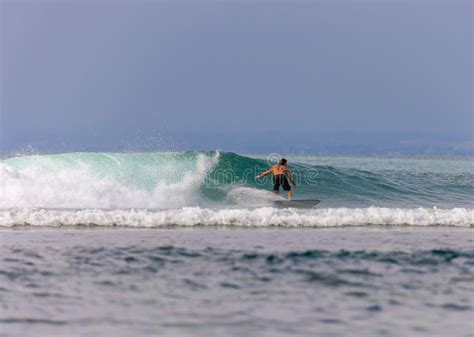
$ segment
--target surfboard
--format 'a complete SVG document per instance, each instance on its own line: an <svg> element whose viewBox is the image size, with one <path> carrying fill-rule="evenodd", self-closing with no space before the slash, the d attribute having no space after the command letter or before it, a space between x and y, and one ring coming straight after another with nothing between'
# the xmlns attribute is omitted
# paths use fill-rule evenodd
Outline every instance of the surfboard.
<svg viewBox="0 0 474 337"><path fill-rule="evenodd" d="M320 200L312 199L294 199L292 200L279 200L273 201L273 203L276 207L285 208L310 208L315 206L320 203Z"/></svg>

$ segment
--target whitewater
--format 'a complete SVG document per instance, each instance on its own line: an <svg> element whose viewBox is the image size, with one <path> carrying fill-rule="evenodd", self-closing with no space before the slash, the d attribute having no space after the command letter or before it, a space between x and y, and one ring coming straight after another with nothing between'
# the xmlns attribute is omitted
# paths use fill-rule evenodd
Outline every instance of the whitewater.
<svg viewBox="0 0 474 337"><path fill-rule="evenodd" d="M281 156L275 154L264 156L247 156L223 152L137 153L79 153L45 154L9 157L0 161L0 226L7 227L22 225L48 227L87 225L91 226L156 227L177 226L308 227L373 226L443 226L472 227L474 215L473 199L474 177L472 161L464 159L420 159L300 156L288 156L289 164L297 183L295 198L316 198L323 201L314 209L281 209L273 207L273 201L283 197L272 194L271 179L255 180L255 176L265 170Z"/></svg>

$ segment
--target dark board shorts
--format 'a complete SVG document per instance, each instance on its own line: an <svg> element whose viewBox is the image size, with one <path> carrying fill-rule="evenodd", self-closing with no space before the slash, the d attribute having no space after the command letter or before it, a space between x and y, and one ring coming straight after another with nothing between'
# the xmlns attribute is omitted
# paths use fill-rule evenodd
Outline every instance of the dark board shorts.
<svg viewBox="0 0 474 337"><path fill-rule="evenodd" d="M290 191L291 189L290 185L287 178L284 174L273 175L273 181L274 185L273 190L275 191L279 191L280 185L282 186L284 191Z"/></svg>

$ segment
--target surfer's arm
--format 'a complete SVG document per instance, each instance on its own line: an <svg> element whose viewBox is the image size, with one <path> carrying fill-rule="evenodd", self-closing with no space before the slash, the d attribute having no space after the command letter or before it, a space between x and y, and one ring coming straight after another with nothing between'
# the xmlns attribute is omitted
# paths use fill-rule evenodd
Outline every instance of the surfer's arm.
<svg viewBox="0 0 474 337"><path fill-rule="evenodd" d="M272 173L272 168L270 168L270 169L256 176L257 180L259 178L261 178L267 175Z"/></svg>
<svg viewBox="0 0 474 337"><path fill-rule="evenodd" d="M296 185L293 179L291 172L288 170L286 170L285 173L290 181L295 188L296 186Z"/></svg>

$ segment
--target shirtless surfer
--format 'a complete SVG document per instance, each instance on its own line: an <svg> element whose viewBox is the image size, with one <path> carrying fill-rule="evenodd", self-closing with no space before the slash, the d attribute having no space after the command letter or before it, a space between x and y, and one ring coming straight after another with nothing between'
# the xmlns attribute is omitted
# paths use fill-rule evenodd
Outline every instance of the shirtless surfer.
<svg viewBox="0 0 474 337"><path fill-rule="evenodd" d="M274 193L278 194L280 185L282 185L284 191L287 191L288 195L288 200L291 200L292 196L291 186L288 182L288 178L293 185L296 189L296 185L293 179L290 171L287 166L287 160L283 158L279 162L279 163L273 166L268 170L256 176L257 179L265 176L269 174L273 174L273 181L274 185L273 190Z"/></svg>

